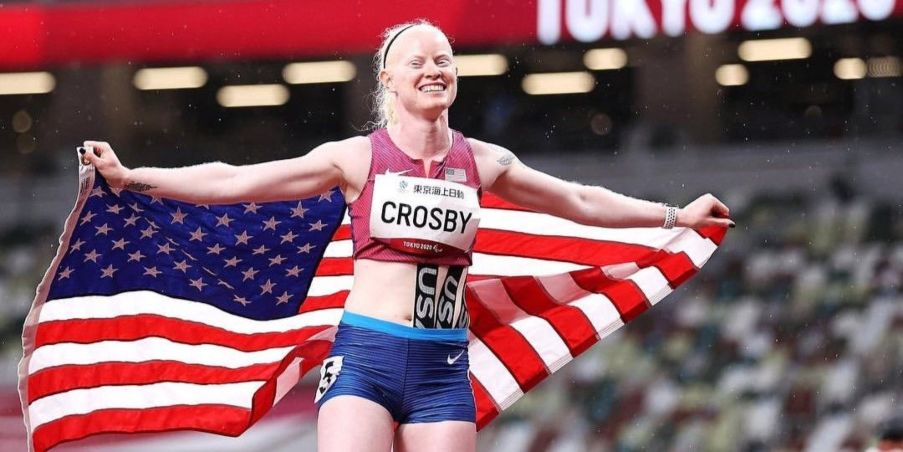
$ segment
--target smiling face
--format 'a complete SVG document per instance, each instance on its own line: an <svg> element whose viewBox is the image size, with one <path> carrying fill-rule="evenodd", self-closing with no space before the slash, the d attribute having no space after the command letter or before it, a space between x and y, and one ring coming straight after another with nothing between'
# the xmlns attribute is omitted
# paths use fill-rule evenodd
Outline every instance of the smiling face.
<svg viewBox="0 0 903 452"><path fill-rule="evenodd" d="M395 99L395 107L399 116L413 115L434 120L444 113L451 105L456 97L457 85L456 69L450 44L446 36L436 28L425 25L418 25L401 32L392 44L386 57L386 68L380 72L380 80Z"/></svg>

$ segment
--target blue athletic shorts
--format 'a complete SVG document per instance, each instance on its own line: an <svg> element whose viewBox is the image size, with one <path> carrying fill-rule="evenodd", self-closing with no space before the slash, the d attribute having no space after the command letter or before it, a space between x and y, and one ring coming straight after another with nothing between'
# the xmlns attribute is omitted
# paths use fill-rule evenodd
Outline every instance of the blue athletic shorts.
<svg viewBox="0 0 903 452"><path fill-rule="evenodd" d="M341 395L353 395L373 401L386 408L399 424L450 421L448 420L475 422L475 404L468 374L469 365L467 349L468 342L465 329L429 329L415 328L356 314L345 312L339 325L330 357L323 361L316 401L320 407L330 398Z"/></svg>

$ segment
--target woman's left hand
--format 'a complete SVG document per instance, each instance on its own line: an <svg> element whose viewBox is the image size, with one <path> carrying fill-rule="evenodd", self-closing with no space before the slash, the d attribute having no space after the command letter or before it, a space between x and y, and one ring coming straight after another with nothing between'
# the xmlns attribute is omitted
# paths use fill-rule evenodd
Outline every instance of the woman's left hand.
<svg viewBox="0 0 903 452"><path fill-rule="evenodd" d="M735 227L734 221L730 219L730 209L723 203L714 196L710 194L706 194L701 196L686 206L679 210L677 218L676 226L694 228L698 228L708 226Z"/></svg>

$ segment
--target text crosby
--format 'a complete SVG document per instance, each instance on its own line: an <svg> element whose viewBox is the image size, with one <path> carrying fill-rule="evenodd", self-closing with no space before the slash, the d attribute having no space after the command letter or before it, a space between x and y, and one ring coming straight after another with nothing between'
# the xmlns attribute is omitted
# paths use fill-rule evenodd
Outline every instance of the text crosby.
<svg viewBox="0 0 903 452"><path fill-rule="evenodd" d="M383 222L389 224L394 223L399 225L412 226L419 228L426 227L433 230L439 231L464 233L467 225L474 214L456 210L448 210L436 207L429 209L423 206L414 206L404 203L396 203L392 201L387 201L381 207L381 218Z"/></svg>

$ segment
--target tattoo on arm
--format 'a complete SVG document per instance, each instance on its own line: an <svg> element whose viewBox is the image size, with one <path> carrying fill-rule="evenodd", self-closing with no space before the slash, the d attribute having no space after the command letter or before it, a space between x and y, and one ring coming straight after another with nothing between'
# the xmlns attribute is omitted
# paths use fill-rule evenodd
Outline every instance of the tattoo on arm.
<svg viewBox="0 0 903 452"><path fill-rule="evenodd" d="M492 145L492 149L502 155L497 159L497 163L503 166L510 166L516 159L515 155L510 151L500 146L496 145Z"/></svg>
<svg viewBox="0 0 903 452"><path fill-rule="evenodd" d="M156 187L146 183L138 182L130 182L124 186L124 189L135 192L139 192L139 193L147 191L158 187Z"/></svg>

